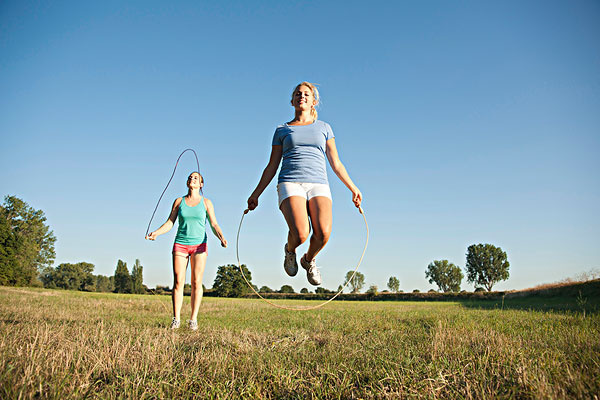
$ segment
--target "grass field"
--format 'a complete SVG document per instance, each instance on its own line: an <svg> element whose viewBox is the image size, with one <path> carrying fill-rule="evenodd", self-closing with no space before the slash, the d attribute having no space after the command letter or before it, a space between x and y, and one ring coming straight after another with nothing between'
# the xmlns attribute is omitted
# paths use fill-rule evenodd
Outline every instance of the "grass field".
<svg viewBox="0 0 600 400"><path fill-rule="evenodd" d="M193 332L185 328L172 332L166 328L170 321L170 298L162 296L103 294L0 287L0 398L315 398L597 398L600 391L600 315L595 307L585 314L577 309L598 300L581 298L568 310L527 309L525 299L515 299L519 307L510 307L509 300L501 309L499 303L419 302L332 302L325 309L303 312L282 311L257 300L205 298L199 316L200 331ZM184 312L189 315L189 298L185 298ZM281 300L287 304L299 304L303 302Z"/></svg>

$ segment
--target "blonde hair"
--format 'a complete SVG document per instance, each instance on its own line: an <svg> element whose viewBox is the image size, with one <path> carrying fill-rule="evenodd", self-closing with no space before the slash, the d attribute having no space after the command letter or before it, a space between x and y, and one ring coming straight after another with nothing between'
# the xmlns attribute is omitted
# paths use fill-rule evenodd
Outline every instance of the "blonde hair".
<svg viewBox="0 0 600 400"><path fill-rule="evenodd" d="M320 97L319 94L318 90L315 84L305 81L303 81L295 87L292 93L292 102L294 98L294 95L296 92L301 86L305 86L311 89L312 92L315 100L315 104L314 105L311 109L310 114L314 121L316 121L318 117L318 112L317 114L316 108L319 104Z"/></svg>

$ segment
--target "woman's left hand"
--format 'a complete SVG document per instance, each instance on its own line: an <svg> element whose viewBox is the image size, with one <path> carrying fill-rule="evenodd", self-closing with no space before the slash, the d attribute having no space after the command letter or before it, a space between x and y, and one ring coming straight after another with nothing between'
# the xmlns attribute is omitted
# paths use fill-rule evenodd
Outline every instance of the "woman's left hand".
<svg viewBox="0 0 600 400"><path fill-rule="evenodd" d="M227 246L227 241L223 236L221 239L220 237L221 245L222 247L226 248Z"/></svg>
<svg viewBox="0 0 600 400"><path fill-rule="evenodd" d="M352 190L352 200L354 204L357 208L360 207L362 200L362 194L358 188L354 188L354 190Z"/></svg>

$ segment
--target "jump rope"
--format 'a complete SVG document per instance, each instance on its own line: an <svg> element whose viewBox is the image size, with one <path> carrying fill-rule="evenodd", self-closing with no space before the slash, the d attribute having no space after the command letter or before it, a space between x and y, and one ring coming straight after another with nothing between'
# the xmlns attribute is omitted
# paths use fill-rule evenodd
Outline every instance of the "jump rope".
<svg viewBox="0 0 600 400"><path fill-rule="evenodd" d="M197 170L195 171L200 171L199 163L197 154L196 153L193 149L189 148L187 149L186 149L181 153L177 159L173 172L168 182L160 196L156 206L153 212L146 231L146 236L148 235L152 220L153 220L154 216L162 198L173 178L177 168L179 161L185 152L189 151L193 152L197 163ZM202 192L202 197L204 197L203 193L202 188L200 188L201 194Z"/></svg>
<svg viewBox="0 0 600 400"><path fill-rule="evenodd" d="M244 280L248 286L258 297L272 306L281 309L296 311L305 311L317 309L327 304L339 296L348 285L354 278L358 269L361 264L367 249L369 238L369 228L364 210L359 205L358 209L365 222L366 234L365 244L362 253L350 279L348 279L342 288L333 296L329 299L317 305L304 307L290 307L274 303L257 292L247 279L241 266L239 255L239 238L245 215L251 210L245 209L241 218L237 233L236 242L236 254L239 270ZM146 232L147 237L151 223L162 198L172 180L179 162L184 153L188 151L193 151L197 164L197 171L200 171L199 163L197 154L193 149L189 148L184 150L179 156L176 162L173 172L158 201L148 225ZM203 197L204 197L202 189L200 189Z"/></svg>

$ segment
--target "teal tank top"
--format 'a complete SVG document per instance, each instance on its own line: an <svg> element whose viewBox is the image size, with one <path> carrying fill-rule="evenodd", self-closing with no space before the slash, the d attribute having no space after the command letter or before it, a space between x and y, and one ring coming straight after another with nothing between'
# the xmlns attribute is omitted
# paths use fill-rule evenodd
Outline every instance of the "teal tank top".
<svg viewBox="0 0 600 400"><path fill-rule="evenodd" d="M186 245L196 245L204 243L207 241L207 236L205 227L207 216L207 212L203 197L199 204L193 207L188 206L185 202L185 197L182 197L178 212L178 227L177 234L175 238L175 243Z"/></svg>

